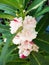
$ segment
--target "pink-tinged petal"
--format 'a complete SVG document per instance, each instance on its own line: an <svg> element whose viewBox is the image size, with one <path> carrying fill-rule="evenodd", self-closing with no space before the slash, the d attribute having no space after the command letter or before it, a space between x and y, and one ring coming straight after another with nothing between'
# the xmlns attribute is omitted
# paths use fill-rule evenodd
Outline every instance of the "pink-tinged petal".
<svg viewBox="0 0 49 65"><path fill-rule="evenodd" d="M28 44L28 40L26 40L25 39L24 44Z"/></svg>
<svg viewBox="0 0 49 65"><path fill-rule="evenodd" d="M33 44L29 43L31 42L27 40L25 41L23 41L19 47L19 49L23 49L26 50L29 49L27 50L32 50L32 48Z"/></svg>
<svg viewBox="0 0 49 65"><path fill-rule="evenodd" d="M19 56L21 57L20 58L24 59L25 58L27 57L23 55L23 54Z"/></svg>
<svg viewBox="0 0 49 65"><path fill-rule="evenodd" d="M38 52L39 51L39 47L35 44L33 44L33 48L32 51Z"/></svg>
<svg viewBox="0 0 49 65"><path fill-rule="evenodd" d="M14 22L18 22L18 20L14 19Z"/></svg>
<svg viewBox="0 0 49 65"><path fill-rule="evenodd" d="M10 28L11 32L10 30L11 34L17 33L16 32L19 28L20 27L22 26L22 17L20 18L14 18L14 20L9 22L11 23L9 24L10 26Z"/></svg>
<svg viewBox="0 0 49 65"><path fill-rule="evenodd" d="M19 36L20 35L16 35L13 39L13 41L12 39L13 43L17 45L18 44L20 44L21 40Z"/></svg>
<svg viewBox="0 0 49 65"><path fill-rule="evenodd" d="M34 42L30 41L30 44L34 44Z"/></svg>
<svg viewBox="0 0 49 65"><path fill-rule="evenodd" d="M25 55L23 56L28 56L30 54L30 50L26 49L28 50L24 50L23 54Z"/></svg>

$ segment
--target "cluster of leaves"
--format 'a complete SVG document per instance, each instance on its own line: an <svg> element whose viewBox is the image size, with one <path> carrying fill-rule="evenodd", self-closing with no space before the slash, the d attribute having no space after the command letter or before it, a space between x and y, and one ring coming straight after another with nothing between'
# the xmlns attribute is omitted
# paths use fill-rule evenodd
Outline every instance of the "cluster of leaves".
<svg viewBox="0 0 49 65"><path fill-rule="evenodd" d="M48 0L32 0L31 6L30 4L28 8L27 5L30 0L0 0L0 18L3 18L5 23L5 25L4 25L0 23L0 32L2 35L0 37L0 65L12 65L10 64L15 65L49 65L49 60L48 62L49 58L49 31L48 33L45 31L49 24L49 6L44 4L46 3L45 2ZM12 35L10 32L9 27L9 22L5 19L11 20L15 17L18 16L16 17L20 17L20 16L24 18L26 15L30 15L36 17L37 21L38 21L36 29L38 31L38 35L36 39L34 41L39 47L40 48L38 53L33 52L25 59L20 59L18 55L18 51L17 46L15 46L12 42L12 40L15 35L16 34ZM3 40L4 40L4 38L7 38L7 40L5 44ZM21 28L17 31L18 33L21 29ZM25 13L24 11L25 9Z"/></svg>

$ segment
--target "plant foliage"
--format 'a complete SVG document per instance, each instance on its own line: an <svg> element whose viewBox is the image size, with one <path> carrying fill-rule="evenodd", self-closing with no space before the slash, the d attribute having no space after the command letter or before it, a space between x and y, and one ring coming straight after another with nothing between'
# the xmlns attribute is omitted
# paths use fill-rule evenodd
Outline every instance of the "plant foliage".
<svg viewBox="0 0 49 65"><path fill-rule="evenodd" d="M31 6L30 4L29 7L27 7L29 2L31 1L29 0L0 0L0 18L1 18L5 21L3 21L5 24L2 24L2 22L0 19L1 22L0 23L0 35L1 33L0 38L0 65L12 65L10 64L15 65L49 65L49 32L46 32L46 29L49 25L49 6L45 4L47 0L32 0ZM37 20L37 25L36 30L38 31L38 35L36 39L34 41L39 47L40 48L38 53L33 52L25 59L20 59L18 55L18 51L17 46L13 45L12 41L11 41L15 35L16 34L12 35L10 32L9 27L9 20L11 20L15 17L18 16L16 17L20 17L20 16L24 18L27 14L28 15L34 16ZM4 38L7 38L7 40L5 44L3 40ZM25 12L22 11L26 10L25 11Z"/></svg>

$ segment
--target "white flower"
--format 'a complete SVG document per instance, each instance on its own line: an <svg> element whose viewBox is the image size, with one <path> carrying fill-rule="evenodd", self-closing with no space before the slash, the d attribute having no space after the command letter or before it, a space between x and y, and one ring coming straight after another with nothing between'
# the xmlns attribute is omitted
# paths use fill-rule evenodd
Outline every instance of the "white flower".
<svg viewBox="0 0 49 65"><path fill-rule="evenodd" d="M22 44L21 42L21 45L18 46L19 50L19 54L20 58L24 58L22 56L26 57L31 53L29 52L34 51L38 52L39 48L36 44L33 44L35 43L31 41L31 42L26 40L26 42L25 40Z"/></svg>
<svg viewBox="0 0 49 65"><path fill-rule="evenodd" d="M30 53L30 51L28 50L24 50L23 54L24 56L28 56Z"/></svg>
<svg viewBox="0 0 49 65"><path fill-rule="evenodd" d="M21 33L20 34L21 39L24 41L26 40L31 41L37 37L37 33L39 32L37 32L33 29L34 30L29 30L23 29Z"/></svg>
<svg viewBox="0 0 49 65"><path fill-rule="evenodd" d="M30 53L30 51L28 50L23 50L25 51L19 50L19 56L24 55L26 58ZM20 52L21 52L21 53L20 54Z"/></svg>
<svg viewBox="0 0 49 65"><path fill-rule="evenodd" d="M32 50L33 44L33 43L26 40L27 41L22 42L18 47L19 51L19 57L21 55L28 56Z"/></svg>
<svg viewBox="0 0 49 65"><path fill-rule="evenodd" d="M26 50L24 49L28 50L27 49L31 50L32 48L33 43L32 45L29 41L25 40L27 41L22 42L20 46L17 47L20 49Z"/></svg>
<svg viewBox="0 0 49 65"><path fill-rule="evenodd" d="M10 30L11 34L17 33L16 32L21 25L22 27L22 17L19 18L14 18L14 20L12 21L10 21L10 25L11 29L10 27L11 32Z"/></svg>
<svg viewBox="0 0 49 65"><path fill-rule="evenodd" d="M35 28L37 23L34 17L27 15L29 16L26 16L23 23L23 27L27 29L31 29Z"/></svg>
<svg viewBox="0 0 49 65"><path fill-rule="evenodd" d="M27 57L30 53L32 50L32 46L33 46L32 42L30 42L26 40L27 41L22 42L18 47L19 50L19 54L20 58L24 58L21 56Z"/></svg>
<svg viewBox="0 0 49 65"><path fill-rule="evenodd" d="M35 31L35 28L37 23L34 17L28 15L28 16L25 17L23 24L23 29L21 33L20 34L21 39L24 41L26 40L31 41L37 37L38 32Z"/></svg>
<svg viewBox="0 0 49 65"><path fill-rule="evenodd" d="M36 44L33 43L35 42L29 41L25 40L27 41L22 42L18 47L20 51L18 52L21 53L25 51L23 50L29 50L31 52L32 51L36 51L37 52L39 48ZM22 50L22 51L21 52L21 50Z"/></svg>
<svg viewBox="0 0 49 65"><path fill-rule="evenodd" d="M13 43L17 45L18 44L20 44L21 40L19 36L17 34L12 41Z"/></svg>
<svg viewBox="0 0 49 65"><path fill-rule="evenodd" d="M38 52L39 48L36 44L33 44L33 49L31 50Z"/></svg>
<svg viewBox="0 0 49 65"><path fill-rule="evenodd" d="M16 35L13 39L12 42L17 45L18 45L19 53L20 58L25 58L33 51L38 52L39 48L36 44L33 44L35 43L31 41L36 38L38 33L39 32L36 32L35 28L37 23L34 17L28 15L28 17L27 15L23 21L22 18L23 17L16 18L15 17L13 21L10 21L10 26L11 28L10 27L11 31L12 34L16 33L16 32L21 25L23 28L23 30Z"/></svg>

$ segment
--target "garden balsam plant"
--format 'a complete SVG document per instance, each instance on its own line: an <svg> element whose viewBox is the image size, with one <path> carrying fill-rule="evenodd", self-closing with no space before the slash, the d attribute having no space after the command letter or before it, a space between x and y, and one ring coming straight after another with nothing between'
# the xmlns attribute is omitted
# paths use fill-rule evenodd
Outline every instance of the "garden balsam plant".
<svg viewBox="0 0 49 65"><path fill-rule="evenodd" d="M0 0L0 18L3 19L3 24L1 19L0 22L1 20L0 25L0 65L12 65L10 64L15 65L49 65L49 32L46 31L46 30L49 25L49 6L47 5L46 4L47 0L32 0L32 1L31 4L30 2L31 0L4 0ZM30 6L29 4L28 6L29 2L30 4Z"/></svg>
<svg viewBox="0 0 49 65"><path fill-rule="evenodd" d="M19 18L14 18L14 20L12 21L10 21L10 26L11 28L10 27L11 31L12 34L16 33L17 29L21 26L23 27L22 31L16 34L16 35L12 41L13 41L13 43L17 45L18 44L19 44L18 49L19 47L19 54L20 58L24 58L29 55L31 51L35 51L38 52L39 47L32 42L32 40L36 38L37 37L37 33L39 33L35 31L36 23L36 22L35 18L34 18L30 16L26 16L24 22L21 17Z"/></svg>

